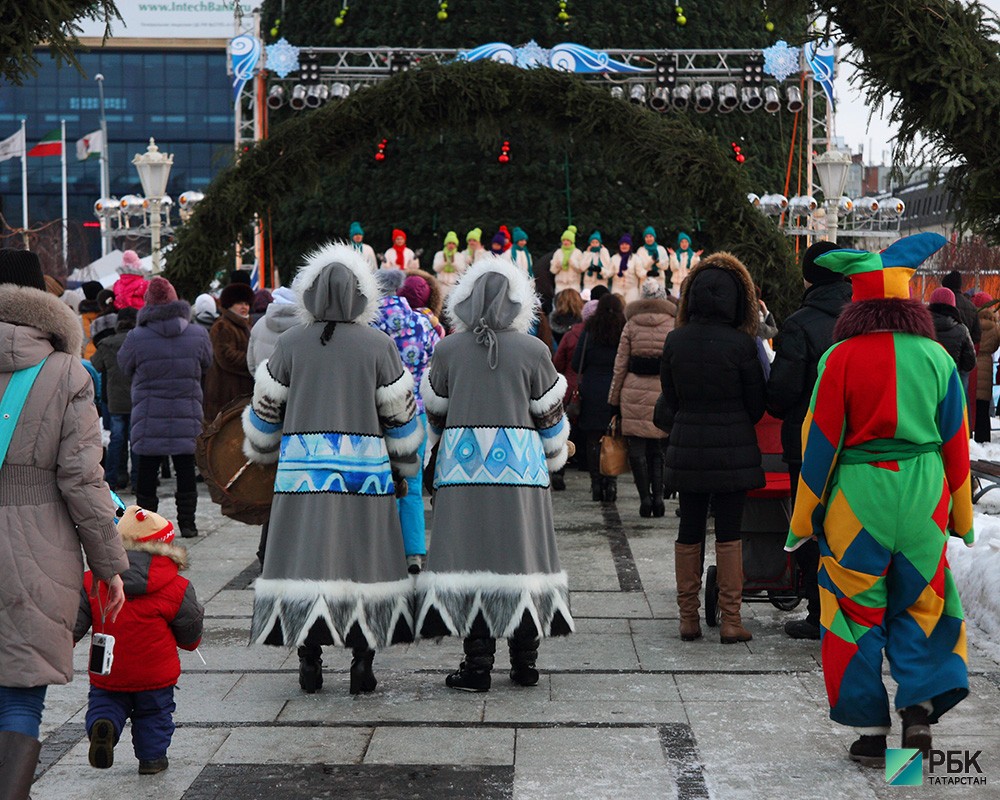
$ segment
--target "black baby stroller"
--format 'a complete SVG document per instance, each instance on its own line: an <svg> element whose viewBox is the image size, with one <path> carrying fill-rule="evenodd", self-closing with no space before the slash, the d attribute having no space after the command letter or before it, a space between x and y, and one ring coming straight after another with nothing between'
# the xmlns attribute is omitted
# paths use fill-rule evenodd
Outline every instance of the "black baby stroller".
<svg viewBox="0 0 1000 800"><path fill-rule="evenodd" d="M768 602L784 612L797 608L803 593L801 573L792 554L784 551L791 515L791 487L787 466L781 459L781 421L767 414L756 424L756 433L767 483L763 488L749 491L742 518L743 598L744 602ZM705 586L705 607L706 623L713 628L719 621L717 567L713 565L708 568Z"/></svg>

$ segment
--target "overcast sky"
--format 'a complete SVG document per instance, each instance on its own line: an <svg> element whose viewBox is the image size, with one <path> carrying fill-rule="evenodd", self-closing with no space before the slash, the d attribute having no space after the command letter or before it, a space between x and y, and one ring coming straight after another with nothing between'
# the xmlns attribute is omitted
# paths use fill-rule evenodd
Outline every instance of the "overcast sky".
<svg viewBox="0 0 1000 800"><path fill-rule="evenodd" d="M883 163L882 155L884 150L887 159L891 158L891 140L895 133L895 128L889 124L885 117L877 114L868 122L869 109L859 91L850 85L849 80L855 71L852 66L842 60L850 55L846 48L842 48L840 68L835 85L837 99L836 116L836 134L845 139L852 152L858 152L863 145L866 163ZM983 5L1000 14L1000 0L981 0Z"/></svg>

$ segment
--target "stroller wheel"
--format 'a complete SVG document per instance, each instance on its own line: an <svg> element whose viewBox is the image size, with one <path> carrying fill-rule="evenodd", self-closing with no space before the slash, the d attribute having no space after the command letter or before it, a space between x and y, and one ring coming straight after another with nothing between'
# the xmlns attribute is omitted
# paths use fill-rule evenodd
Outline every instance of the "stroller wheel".
<svg viewBox="0 0 1000 800"><path fill-rule="evenodd" d="M718 601L719 595L719 590L716 565L710 565L707 570L705 584L705 614L706 624L710 627L716 627L719 622L719 614L720 614Z"/></svg>
<svg viewBox="0 0 1000 800"><path fill-rule="evenodd" d="M796 608L800 603L801 598L771 591L767 593L769 602L776 608L783 611L790 611Z"/></svg>

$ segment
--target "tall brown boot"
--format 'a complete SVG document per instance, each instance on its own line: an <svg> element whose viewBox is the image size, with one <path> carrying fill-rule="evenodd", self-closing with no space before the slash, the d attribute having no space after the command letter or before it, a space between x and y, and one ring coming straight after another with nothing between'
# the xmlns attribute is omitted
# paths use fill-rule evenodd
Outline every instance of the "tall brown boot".
<svg viewBox="0 0 1000 800"><path fill-rule="evenodd" d="M35 738L18 732L2 731L0 735L0 796L5 800L28 800L30 790L37 765L41 747L41 743Z"/></svg>
<svg viewBox="0 0 1000 800"><path fill-rule="evenodd" d="M694 641L702 636L699 617L699 596L702 580L702 547L701 543L691 544L675 543L675 570L677 589L677 599L680 615L680 638L685 641Z"/></svg>
<svg viewBox="0 0 1000 800"><path fill-rule="evenodd" d="M721 612L720 635L721 643L733 643L750 641L753 635L743 627L740 614L742 602L743 573L742 568L742 541L738 539L730 542L716 542L716 558L719 593L718 604Z"/></svg>

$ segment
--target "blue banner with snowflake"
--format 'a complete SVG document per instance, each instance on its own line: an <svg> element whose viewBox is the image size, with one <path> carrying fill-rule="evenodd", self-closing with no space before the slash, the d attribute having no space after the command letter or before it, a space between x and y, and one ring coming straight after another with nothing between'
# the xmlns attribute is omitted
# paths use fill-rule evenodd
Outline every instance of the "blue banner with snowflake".
<svg viewBox="0 0 1000 800"><path fill-rule="evenodd" d="M772 76L781 83L789 76L801 71L801 49L797 47L791 47L784 40L779 40L773 46L763 49L764 62L763 69L765 73Z"/></svg>
<svg viewBox="0 0 1000 800"><path fill-rule="evenodd" d="M246 82L254 76L262 53L262 44L259 39L249 34L242 34L231 39L229 45L232 73L233 101L236 102Z"/></svg>
<svg viewBox="0 0 1000 800"><path fill-rule="evenodd" d="M628 73L639 74L652 72L653 68L644 68L613 59L606 53L573 43L561 43L548 50L541 47L532 39L526 44L516 48L508 44L499 42L485 44L469 50L461 50L456 59L467 61L491 60L524 68L547 67L567 72L591 74L600 73Z"/></svg>
<svg viewBox="0 0 1000 800"><path fill-rule="evenodd" d="M828 39L820 43L810 42L805 45L805 53L807 62L813 73L814 78L822 87L831 105L835 109L834 85L834 77L836 57L833 44Z"/></svg>
<svg viewBox="0 0 1000 800"><path fill-rule="evenodd" d="M292 45L283 37L276 42L266 47L266 58L265 67L282 79L292 72L297 71L300 67L299 58L300 48Z"/></svg>

